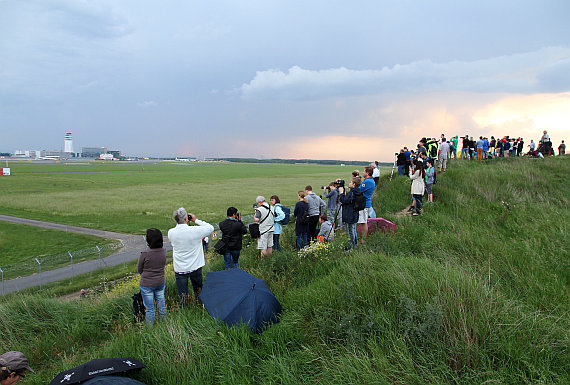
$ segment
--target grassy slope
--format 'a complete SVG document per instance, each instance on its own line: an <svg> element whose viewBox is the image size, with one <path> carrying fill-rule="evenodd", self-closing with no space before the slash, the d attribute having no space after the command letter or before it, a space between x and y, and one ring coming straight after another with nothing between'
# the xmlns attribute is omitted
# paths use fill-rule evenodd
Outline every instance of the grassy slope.
<svg viewBox="0 0 570 385"><path fill-rule="evenodd" d="M121 286L109 295L87 301L68 302L36 296L13 298L0 305L0 328L6 336L0 340L0 350L23 349L39 372L25 383L47 383L56 372L95 357L134 355L150 366L137 376L150 384L231 383L303 383L316 384L407 383L570 383L569 258L565 214L570 194L566 176L570 171L568 159L511 159L487 163L454 162L435 188L436 202L417 218L395 216L409 201L409 183L403 178L382 185L374 202L378 213L397 222L397 235L375 235L357 252L349 254L338 251L301 260L291 251L258 261L253 245L246 246L240 263L244 269L267 280L285 308L281 322L258 336L249 334L244 328L228 329L215 323L202 308L181 312L175 306L176 288L170 272L167 282L168 320L150 329L131 323L129 294L136 289L136 280ZM206 267L209 271L224 268L218 257ZM283 243L291 249L293 238L288 226Z"/></svg>

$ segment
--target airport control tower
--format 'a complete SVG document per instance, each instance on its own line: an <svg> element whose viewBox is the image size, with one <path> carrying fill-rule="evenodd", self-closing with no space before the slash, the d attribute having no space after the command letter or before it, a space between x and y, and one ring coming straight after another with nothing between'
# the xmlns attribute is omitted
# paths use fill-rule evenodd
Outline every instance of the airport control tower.
<svg viewBox="0 0 570 385"><path fill-rule="evenodd" d="M65 133L64 146L64 152L67 153L73 153L73 146L72 133L68 131L68 132Z"/></svg>

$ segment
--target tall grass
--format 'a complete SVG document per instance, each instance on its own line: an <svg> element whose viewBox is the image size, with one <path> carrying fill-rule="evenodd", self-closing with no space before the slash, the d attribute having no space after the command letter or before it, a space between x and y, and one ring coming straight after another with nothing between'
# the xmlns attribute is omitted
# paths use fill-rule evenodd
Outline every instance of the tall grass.
<svg viewBox="0 0 570 385"><path fill-rule="evenodd" d="M337 235L337 244L324 253L301 259L294 250L291 225L282 237L285 252L261 260L253 242L246 240L239 266L266 280L284 307L281 322L259 335L251 334L245 327L229 328L215 322L201 306L184 311L177 310L175 282L171 272L167 275L168 319L151 327L131 323L130 294L138 289L136 277L106 294L89 300L66 301L34 295L11 299L0 304L0 328L7 337L0 340L0 349L25 351L37 372L24 383L47 383L57 372L99 356L135 356L149 367L132 375L149 384L391 384L470 384L493 383L516 384L570 384L570 309L567 229L559 208L568 206L567 159L509 160L484 163L454 161L435 187L435 204L426 206L423 216L411 218L399 214L409 202L409 182L404 178L382 180L373 204L379 214L396 222L397 234L373 234L353 253L342 252L343 234ZM205 272L224 268L220 257L212 258Z"/></svg>

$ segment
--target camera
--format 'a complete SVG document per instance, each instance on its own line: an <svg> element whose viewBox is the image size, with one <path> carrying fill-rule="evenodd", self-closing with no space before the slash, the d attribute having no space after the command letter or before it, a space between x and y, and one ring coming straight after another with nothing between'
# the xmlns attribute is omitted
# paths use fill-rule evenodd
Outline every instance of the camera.
<svg viewBox="0 0 570 385"><path fill-rule="evenodd" d="M257 209L258 207L257 203L256 203L252 205L253 209Z"/></svg>
<svg viewBox="0 0 570 385"><path fill-rule="evenodd" d="M340 179L338 180L337 180L333 182L335 187L337 188L342 187L346 186L345 185L345 180Z"/></svg>

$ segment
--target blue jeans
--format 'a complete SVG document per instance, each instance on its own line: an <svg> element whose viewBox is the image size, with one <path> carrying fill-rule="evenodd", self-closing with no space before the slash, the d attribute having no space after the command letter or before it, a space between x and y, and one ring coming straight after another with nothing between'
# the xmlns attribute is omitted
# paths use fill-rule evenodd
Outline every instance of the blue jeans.
<svg viewBox="0 0 570 385"><path fill-rule="evenodd" d="M350 241L350 243L349 250L357 245L357 223L347 223L348 237Z"/></svg>
<svg viewBox="0 0 570 385"><path fill-rule="evenodd" d="M161 320L165 320L167 311L166 312L165 297L165 285L163 284L158 286L152 287L148 287L140 286L143 302L146 309L146 323L152 325L155 320L155 315L154 302L156 301L157 306L159 315Z"/></svg>
<svg viewBox="0 0 570 385"><path fill-rule="evenodd" d="M461 153L461 157L464 159L469 159L469 153L468 148L463 148Z"/></svg>
<svg viewBox="0 0 570 385"><path fill-rule="evenodd" d="M188 301L189 297L188 292L188 280L190 279L192 284L195 297L195 303L199 304L199 295L201 291L203 284L202 267L190 273L184 274L175 273L175 276L179 299L179 304L180 308L188 308Z"/></svg>
<svg viewBox="0 0 570 385"><path fill-rule="evenodd" d="M301 249L308 244L307 235L306 231L305 233L302 233L296 237L296 242L297 250L299 250Z"/></svg>
<svg viewBox="0 0 570 385"><path fill-rule="evenodd" d="M397 166L398 168L398 174L399 176L403 176L404 174L405 165L399 165Z"/></svg>
<svg viewBox="0 0 570 385"><path fill-rule="evenodd" d="M279 241L280 235L281 234L275 234L274 232L273 237L273 250L276 251L282 251L281 248Z"/></svg>
<svg viewBox="0 0 570 385"><path fill-rule="evenodd" d="M224 261L225 267L226 269L237 268L239 267L238 262L238 261L240 254L240 250L234 250L226 249L226 253L224 255Z"/></svg>

